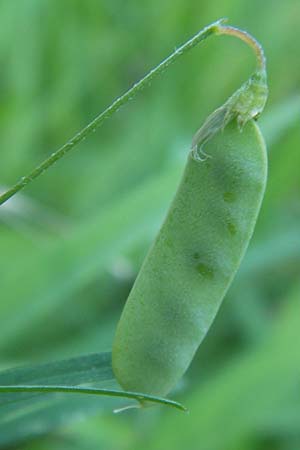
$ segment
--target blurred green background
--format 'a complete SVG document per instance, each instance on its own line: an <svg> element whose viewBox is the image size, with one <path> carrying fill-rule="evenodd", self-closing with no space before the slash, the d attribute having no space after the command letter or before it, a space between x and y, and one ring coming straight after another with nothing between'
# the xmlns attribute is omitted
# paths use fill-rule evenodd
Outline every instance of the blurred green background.
<svg viewBox="0 0 300 450"><path fill-rule="evenodd" d="M108 450L299 450L300 446L300 148L300 22L300 0L273 1L219 0L139 0L0 0L0 149L0 189L11 185L56 149L178 46L204 26L221 17L229 17L229 23L249 31L262 43L267 56L270 92L269 101L260 123L268 145L269 157L269 182L263 207L251 246L214 324L186 375L172 396L186 404L191 412L187 415L161 407L115 415L99 406L63 415L56 427L37 425L29 432L18 435L13 428L0 438L0 447L33 450L103 449ZM252 53L244 44L230 37L212 37L187 54L71 154L0 209L0 368L56 360L86 353L110 350L115 327L124 303L147 250L157 231L178 183L193 134L207 115L220 105L250 75L255 63Z"/></svg>

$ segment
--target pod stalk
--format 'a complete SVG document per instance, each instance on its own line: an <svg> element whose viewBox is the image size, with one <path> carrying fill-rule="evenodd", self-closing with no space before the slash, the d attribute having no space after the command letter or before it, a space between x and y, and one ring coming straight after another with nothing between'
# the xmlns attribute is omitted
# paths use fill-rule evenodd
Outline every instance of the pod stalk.
<svg viewBox="0 0 300 450"><path fill-rule="evenodd" d="M238 38L243 41L253 49L256 56L257 60L258 69L262 71L266 71L266 60L263 49L259 42L251 35L247 32L238 28L230 26L224 25L223 26L222 21L218 26L218 34L222 34L234 36Z"/></svg>

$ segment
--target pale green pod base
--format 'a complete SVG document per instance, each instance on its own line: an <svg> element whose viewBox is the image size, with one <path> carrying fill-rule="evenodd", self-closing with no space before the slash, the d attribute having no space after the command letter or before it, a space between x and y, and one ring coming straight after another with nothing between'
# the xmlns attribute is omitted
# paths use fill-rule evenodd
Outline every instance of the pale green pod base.
<svg viewBox="0 0 300 450"><path fill-rule="evenodd" d="M210 156L204 161L196 161L190 155L179 187L166 218L156 239L146 258L127 301L118 325L113 346L113 370L118 381L127 390L163 396L171 390L186 371L198 347L212 323L224 296L239 266L253 232L264 193L267 174L266 148L257 124L251 119L240 132L236 121L232 122L205 145L204 150Z"/></svg>

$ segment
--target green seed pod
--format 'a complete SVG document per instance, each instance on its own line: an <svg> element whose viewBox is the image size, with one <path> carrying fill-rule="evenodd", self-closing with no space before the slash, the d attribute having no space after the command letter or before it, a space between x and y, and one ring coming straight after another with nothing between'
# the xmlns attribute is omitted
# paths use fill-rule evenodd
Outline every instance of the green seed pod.
<svg viewBox="0 0 300 450"><path fill-rule="evenodd" d="M183 375L212 323L227 290L239 266L253 232L265 189L267 170L266 148L257 124L251 119L241 128L238 112L222 130L222 118L207 139L207 125L210 119L203 126L203 134L198 132L179 187L166 218L137 278L127 301L117 328L113 349L113 367L116 378L125 389L157 395L166 395ZM196 157L204 139L207 158ZM219 108L220 117L225 117L224 110Z"/></svg>
<svg viewBox="0 0 300 450"><path fill-rule="evenodd" d="M268 92L266 81L265 59L262 48L252 36L234 27L220 25L217 33L232 35L240 38L250 45L256 53L258 66L254 74L219 108L210 115L195 135L182 180L163 225L142 267L127 301L117 328L112 355L113 370L118 381L125 389L160 396L166 395L184 374L213 321L226 292L240 264L253 232L265 190L267 171L267 160L264 140L254 119L259 116L265 105Z"/></svg>

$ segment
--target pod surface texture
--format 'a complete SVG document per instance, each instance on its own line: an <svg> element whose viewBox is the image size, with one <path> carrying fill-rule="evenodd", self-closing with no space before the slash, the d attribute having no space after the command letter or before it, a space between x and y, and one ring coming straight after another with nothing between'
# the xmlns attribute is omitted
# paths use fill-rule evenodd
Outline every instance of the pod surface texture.
<svg viewBox="0 0 300 450"><path fill-rule="evenodd" d="M205 151L209 156L205 161L198 161L189 155L182 179L164 222L145 260L125 305L114 339L112 360L114 373L121 386L128 390L162 396L167 394L176 384L188 367L197 349L212 323L227 290L239 266L253 232L264 193L267 175L267 161L265 145L257 124L251 119L240 132L235 120L205 144Z"/></svg>

